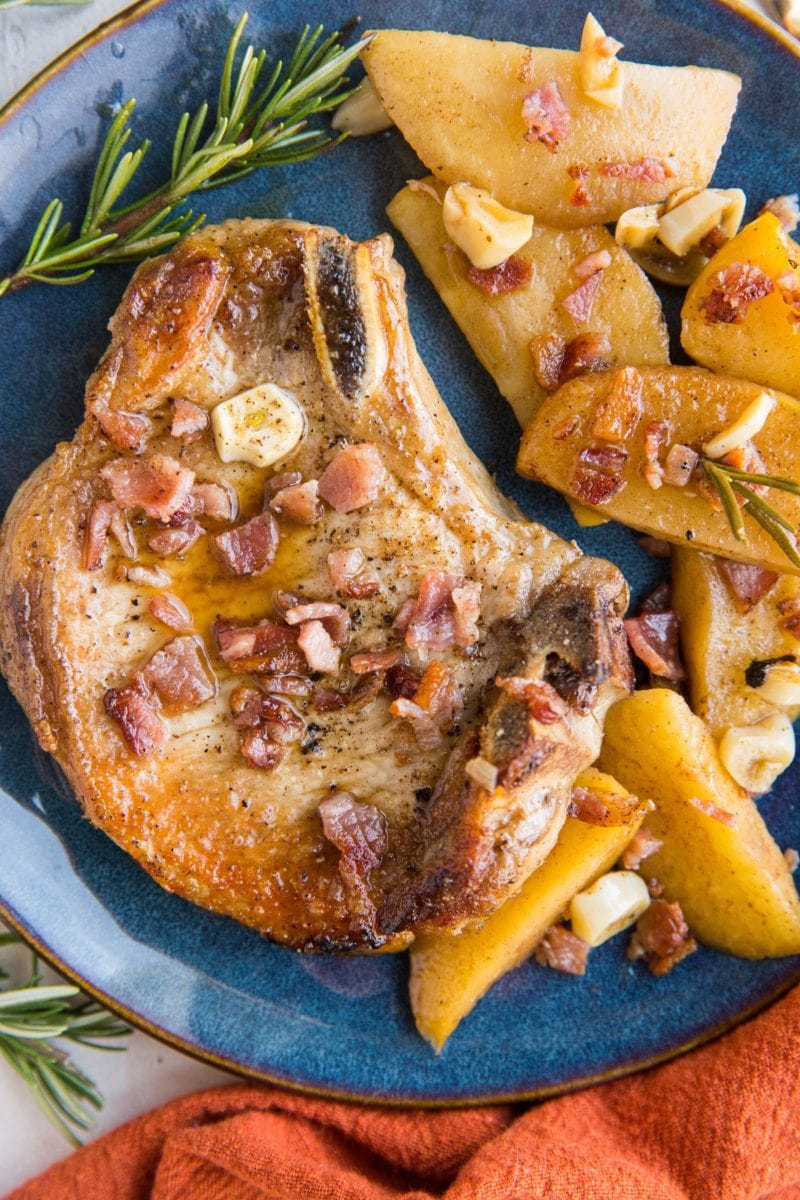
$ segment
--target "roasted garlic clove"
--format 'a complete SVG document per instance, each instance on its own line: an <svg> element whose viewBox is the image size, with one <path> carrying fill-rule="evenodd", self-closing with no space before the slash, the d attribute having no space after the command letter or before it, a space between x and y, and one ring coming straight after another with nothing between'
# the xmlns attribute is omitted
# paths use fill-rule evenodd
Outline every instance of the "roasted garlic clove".
<svg viewBox="0 0 800 1200"><path fill-rule="evenodd" d="M721 431L713 438L703 445L703 451L708 458L719 460L734 450L743 446L760 432L776 404L776 400L770 393L763 391L744 410L735 422Z"/></svg>
<svg viewBox="0 0 800 1200"><path fill-rule="evenodd" d="M449 237L463 252L476 268L489 269L498 266L524 245L532 236L534 217L504 207L490 193L466 183L455 183L448 188L444 198L442 212L445 229Z"/></svg>
<svg viewBox="0 0 800 1200"><path fill-rule="evenodd" d="M793 761L795 754L795 737L791 722L784 713L774 713L749 726L732 727L725 731L719 743L720 760L735 782L748 791L759 794L769 790L777 778Z"/></svg>
<svg viewBox="0 0 800 1200"><path fill-rule="evenodd" d="M570 906L570 917L573 932L590 946L598 946L619 932L634 924L650 904L650 896L644 881L633 871L611 871L602 876L589 888L573 897Z"/></svg>
<svg viewBox="0 0 800 1200"><path fill-rule="evenodd" d="M394 123L383 107L377 92L369 78L365 78L348 98L336 110L330 123L335 131L358 137L376 134L392 127Z"/></svg>

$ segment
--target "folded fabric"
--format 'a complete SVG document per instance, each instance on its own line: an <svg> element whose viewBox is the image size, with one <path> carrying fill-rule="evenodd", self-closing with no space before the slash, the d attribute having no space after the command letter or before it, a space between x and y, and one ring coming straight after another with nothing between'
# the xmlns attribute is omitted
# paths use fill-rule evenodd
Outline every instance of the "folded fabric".
<svg viewBox="0 0 800 1200"><path fill-rule="evenodd" d="M526 1108L506 1106L458 1110L401 1110L318 1099L275 1088L241 1083L181 1098L127 1124L78 1152L11 1194L8 1200L420 1200L683 1200L798 1200L800 1191L800 988L762 1014L716 1042L663 1066Z"/></svg>

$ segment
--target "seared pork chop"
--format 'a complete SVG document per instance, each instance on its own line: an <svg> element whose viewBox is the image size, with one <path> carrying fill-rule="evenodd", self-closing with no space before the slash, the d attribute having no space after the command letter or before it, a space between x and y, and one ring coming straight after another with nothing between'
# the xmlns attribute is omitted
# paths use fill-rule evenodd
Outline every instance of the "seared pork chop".
<svg viewBox="0 0 800 1200"><path fill-rule="evenodd" d="M420 927L460 928L496 907L548 853L564 820L573 779L598 753L606 707L632 686L621 618L627 597L624 579L611 564L587 557L505 501L466 446L416 353L405 313L402 276L387 236L357 245L333 231L289 221L240 221L197 232L171 253L139 267L111 324L112 343L88 384L85 423L21 488L6 518L0 555L3 667L44 748L58 759L88 815L166 888L298 948L349 949L402 946ZM221 459L208 410L265 382L277 385L299 403L305 432L290 453L268 467ZM247 419L270 423L267 409Z"/></svg>

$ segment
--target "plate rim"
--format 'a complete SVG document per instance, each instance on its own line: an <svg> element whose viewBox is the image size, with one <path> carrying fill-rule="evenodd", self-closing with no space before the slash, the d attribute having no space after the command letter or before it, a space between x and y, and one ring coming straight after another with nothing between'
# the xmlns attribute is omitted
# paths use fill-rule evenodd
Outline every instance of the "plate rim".
<svg viewBox="0 0 800 1200"><path fill-rule="evenodd" d="M0 918L48 965L131 1026L187 1056L250 1080L288 1089L294 1093L345 1102L389 1108L421 1108L426 1109L463 1108L545 1100L644 1071L673 1060L720 1037L748 1021L781 999L800 981L800 965L772 991L720 1023L666 1051L571 1080L531 1090L518 1090L503 1094L422 1097L396 1095L373 1095L303 1082L242 1063L194 1043L155 1023L87 980L34 933L0 895ZM125 28L148 13L170 4L173 0L137 0L88 31L51 60L0 107L0 128L13 118L31 98L87 50L117 30ZM800 39L796 39L775 22L743 0L705 0L749 22L800 61Z"/></svg>

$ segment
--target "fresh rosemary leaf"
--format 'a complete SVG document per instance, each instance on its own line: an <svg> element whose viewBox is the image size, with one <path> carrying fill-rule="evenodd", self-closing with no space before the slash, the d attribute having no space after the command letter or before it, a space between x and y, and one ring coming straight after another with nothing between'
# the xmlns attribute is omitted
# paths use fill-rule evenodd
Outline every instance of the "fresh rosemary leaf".
<svg viewBox="0 0 800 1200"><path fill-rule="evenodd" d="M730 481L722 470L718 469L716 464L706 460L703 464L706 475L716 490L731 528L738 541L747 541L743 517Z"/></svg>
<svg viewBox="0 0 800 1200"><path fill-rule="evenodd" d="M73 239L69 222L63 221L63 204L56 197L47 204L31 238L27 251L15 270L0 278L0 297L36 282L65 285L81 283L100 265L137 260L162 251L198 227L206 219L183 207L191 194L232 182L267 166L304 161L335 146L343 139L322 128L308 126L310 120L338 106L352 91L344 73L369 41L367 37L345 48L338 32L323 38L323 28L304 27L286 67L278 60L267 73L267 52L248 46L239 57L239 46L248 16L245 12L234 29L223 60L216 104L203 99L193 114L186 112L179 117L172 143L169 178L145 194L130 196L150 144L146 138L134 150L126 149L131 136L130 120L136 102L131 98L120 109L107 129L97 160L78 234Z"/></svg>
<svg viewBox="0 0 800 1200"><path fill-rule="evenodd" d="M706 477L716 490L731 528L738 540L747 540L743 513L753 517L795 566L800 566L800 554L798 550L796 530L789 520L752 490L755 485L800 495L800 484L784 477L762 474L753 474L716 461L702 459L702 468ZM739 499L745 502L740 507Z"/></svg>

